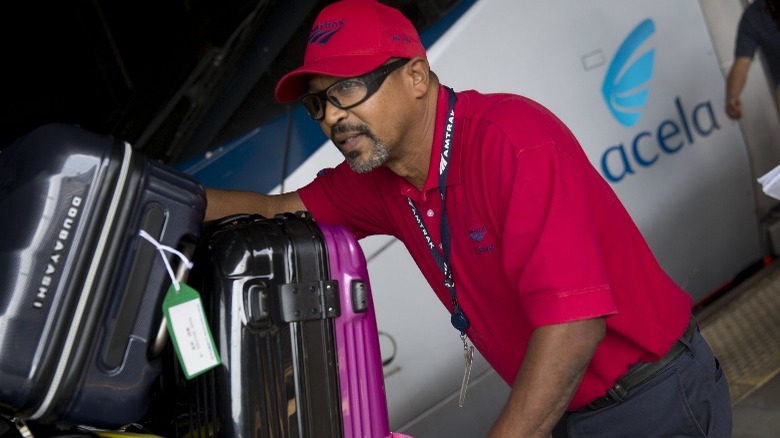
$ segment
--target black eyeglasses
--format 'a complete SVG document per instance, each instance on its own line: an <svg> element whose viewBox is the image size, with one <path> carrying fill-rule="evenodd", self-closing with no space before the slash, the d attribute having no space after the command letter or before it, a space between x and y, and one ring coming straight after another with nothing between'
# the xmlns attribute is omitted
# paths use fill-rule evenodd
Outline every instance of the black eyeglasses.
<svg viewBox="0 0 780 438"><path fill-rule="evenodd" d="M319 92L306 94L302 98L302 102L308 113L313 119L318 121L324 119L326 100L338 108L347 109L354 107L364 102L378 90L384 81L391 73L407 63L410 59L401 59L382 66L377 69L362 76L340 80L334 83L324 90Z"/></svg>

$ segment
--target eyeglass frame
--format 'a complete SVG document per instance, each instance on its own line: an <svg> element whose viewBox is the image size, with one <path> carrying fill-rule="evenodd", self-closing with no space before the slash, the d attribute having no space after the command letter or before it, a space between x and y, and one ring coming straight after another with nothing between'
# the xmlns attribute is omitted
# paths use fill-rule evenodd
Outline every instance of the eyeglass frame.
<svg viewBox="0 0 780 438"><path fill-rule="evenodd" d="M309 116L316 121L321 121L325 116L326 101L338 108L345 110L355 107L363 103L371 97L381 86L389 75L396 70L408 63L411 59L402 58L387 64L385 64L370 72L360 76L345 78L335 82L320 92L309 93L301 97L301 101ZM342 106L337 100L328 95L328 92L336 86L346 81L356 80L359 79L366 85L366 94L363 98L356 102L346 106ZM319 117L312 113L305 101L311 98L315 98L320 105L320 112Z"/></svg>

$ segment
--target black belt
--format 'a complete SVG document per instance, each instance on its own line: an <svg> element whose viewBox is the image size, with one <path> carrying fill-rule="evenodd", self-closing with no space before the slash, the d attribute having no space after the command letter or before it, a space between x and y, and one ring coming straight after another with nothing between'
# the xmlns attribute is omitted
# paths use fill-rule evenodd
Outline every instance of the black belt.
<svg viewBox="0 0 780 438"><path fill-rule="evenodd" d="M667 353L660 359L654 362L641 364L621 378L618 381L613 387L609 389L606 395L595 400L581 409L581 411L594 411L625 400L629 397L631 389L635 388L661 372L685 350L686 346L681 340L685 340L690 341L697 327L696 320L692 317L689 324L680 340L676 341Z"/></svg>

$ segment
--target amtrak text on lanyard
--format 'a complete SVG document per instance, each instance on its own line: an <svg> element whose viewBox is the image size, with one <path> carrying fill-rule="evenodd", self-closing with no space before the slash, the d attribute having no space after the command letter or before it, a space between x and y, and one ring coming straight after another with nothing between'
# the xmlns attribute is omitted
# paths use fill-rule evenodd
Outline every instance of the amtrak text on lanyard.
<svg viewBox="0 0 780 438"><path fill-rule="evenodd" d="M456 98L454 91L449 88L445 87L449 95L448 104L447 120L442 137L442 145L439 170L439 190L442 201L441 224L442 253L437 250L417 208L411 198L406 198L418 226L435 260L439 266L444 276L444 284L450 292L453 308L451 319L452 326L464 336L469 324L467 317L458 303L456 290L451 269L450 236L448 221L446 211L446 188L455 122L455 114L454 110Z"/></svg>

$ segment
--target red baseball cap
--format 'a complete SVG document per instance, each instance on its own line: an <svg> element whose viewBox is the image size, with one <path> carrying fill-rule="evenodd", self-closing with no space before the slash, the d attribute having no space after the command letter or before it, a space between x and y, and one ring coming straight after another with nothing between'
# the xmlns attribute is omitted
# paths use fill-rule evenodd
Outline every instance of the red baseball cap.
<svg viewBox="0 0 780 438"><path fill-rule="evenodd" d="M343 0L325 7L316 18L307 43L303 65L284 76L278 83L275 90L275 96L278 101L284 103L292 101L304 95L308 90L308 82L311 75L324 75L338 77L353 77L362 75L376 69L391 58L412 58L416 56L427 56L416 30L410 21L398 10L373 0Z"/></svg>

